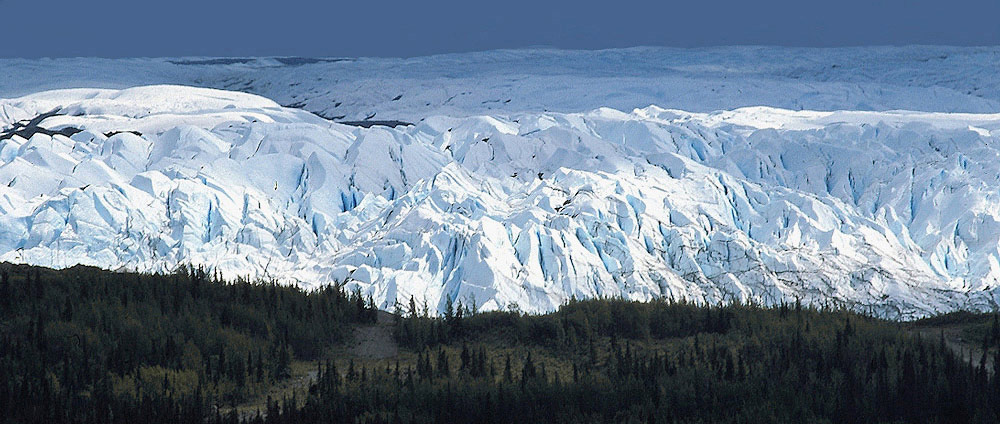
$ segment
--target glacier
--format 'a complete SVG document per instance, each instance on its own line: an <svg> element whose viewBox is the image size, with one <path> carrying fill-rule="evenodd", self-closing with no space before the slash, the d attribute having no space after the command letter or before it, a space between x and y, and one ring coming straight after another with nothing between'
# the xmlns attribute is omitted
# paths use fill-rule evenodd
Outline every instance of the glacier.
<svg viewBox="0 0 1000 424"><path fill-rule="evenodd" d="M837 305L888 318L909 319L957 309L996 310L1000 284L1000 90L993 73L977 66L1000 57L996 49L925 48L895 49L635 49L592 52L506 51L405 59L306 60L102 59L0 60L0 174L0 260L58 267L86 264L115 269L168 272L183 264L205 265L227 277L247 276L306 286L340 282L371 296L385 310L413 298L441 311L449 298L483 310L549 311L572 298L685 299L701 303L744 302ZM358 127L336 121L401 120L410 125Z"/></svg>
<svg viewBox="0 0 1000 424"><path fill-rule="evenodd" d="M204 58L116 58L0 59L0 98L14 98L46 90L72 88L122 88L160 84L196 86L259 94L286 106L300 107L334 120L357 121L366 119L416 121L431 116L495 115L523 112L580 112L606 107L627 111L652 105L696 112L708 112L756 106L769 106L792 110L908 110L946 112L992 113L1000 110L1000 80L996 73L1000 47L957 48L929 46L829 48L745 47L688 49L649 47L588 51L544 49L504 50L406 58L307 58L285 57Z"/></svg>

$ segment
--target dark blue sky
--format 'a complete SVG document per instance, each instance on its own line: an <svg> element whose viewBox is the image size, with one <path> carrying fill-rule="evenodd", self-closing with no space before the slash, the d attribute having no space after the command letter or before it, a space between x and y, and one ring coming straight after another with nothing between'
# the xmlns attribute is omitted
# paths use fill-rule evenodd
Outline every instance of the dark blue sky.
<svg viewBox="0 0 1000 424"><path fill-rule="evenodd" d="M113 57L199 55L228 56L257 55L335 56L406 56L539 45L589 49L646 45L687 47L744 44L809 46L898 45L907 44L1000 45L1000 0L787 0L589 1L369 0L335 1L303 0L0 0L0 57L93 56Z"/></svg>

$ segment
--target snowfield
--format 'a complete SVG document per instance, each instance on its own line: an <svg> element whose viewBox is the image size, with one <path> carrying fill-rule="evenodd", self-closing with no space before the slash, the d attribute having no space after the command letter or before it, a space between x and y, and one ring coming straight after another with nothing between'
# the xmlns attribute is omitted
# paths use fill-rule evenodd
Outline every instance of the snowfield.
<svg viewBox="0 0 1000 424"><path fill-rule="evenodd" d="M957 309L994 310L1000 293L1000 113L999 49L910 48L821 50L746 48L696 50L636 49L593 52L505 51L411 59L314 60L298 58L245 59L0 60L0 119L0 260L63 267L80 263L115 269L171 271L181 264L203 264L229 277L248 276L310 286L342 281L371 295L383 309L413 298L441 311L448 297L483 310L513 308L533 312L550 311L572 297L675 298L710 303L740 301L840 304L881 316L906 319ZM333 121L400 120L413 125L358 127ZM123 89L57 88L134 86Z"/></svg>

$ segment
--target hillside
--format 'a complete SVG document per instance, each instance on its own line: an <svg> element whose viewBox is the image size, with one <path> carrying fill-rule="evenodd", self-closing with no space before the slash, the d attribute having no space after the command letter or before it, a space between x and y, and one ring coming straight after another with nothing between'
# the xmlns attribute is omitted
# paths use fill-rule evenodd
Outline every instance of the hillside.
<svg viewBox="0 0 1000 424"><path fill-rule="evenodd" d="M193 422L360 422L951 422L995 422L1000 413L995 365L1000 358L1000 328L994 315L946 315L906 326L841 310L818 310L800 305L702 307L686 303L603 300L572 301L545 316L498 312L475 313L452 303L442 318L432 318L416 300L393 315L375 311L370 302L334 287L307 292L291 287L217 280L196 269L169 275L123 274L77 266L63 271L3 263L0 268L0 402L6 422ZM959 326L988 353L968 362L941 336L925 337L921 331Z"/></svg>

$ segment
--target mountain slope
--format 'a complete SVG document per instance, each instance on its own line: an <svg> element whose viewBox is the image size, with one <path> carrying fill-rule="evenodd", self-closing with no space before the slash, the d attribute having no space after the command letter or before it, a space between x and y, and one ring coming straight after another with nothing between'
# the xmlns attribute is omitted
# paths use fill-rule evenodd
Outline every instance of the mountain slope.
<svg viewBox="0 0 1000 424"><path fill-rule="evenodd" d="M649 107L627 113L605 108L579 113L528 112L460 117L430 116L411 126L362 128L343 125L250 94L177 86L151 86L120 90L79 89L44 92L0 103L0 236L0 259L59 267L81 263L110 268L168 271L183 263L205 264L228 276L247 275L309 285L341 281L372 295L382 309L413 298L441 311L448 297L484 309L518 308L534 312L551 310L571 297L682 298L711 303L731 301L837 303L891 318L910 318L937 311L995 308L999 274L1000 205L997 201L999 115L907 112L813 112L754 107L705 114Z"/></svg>

